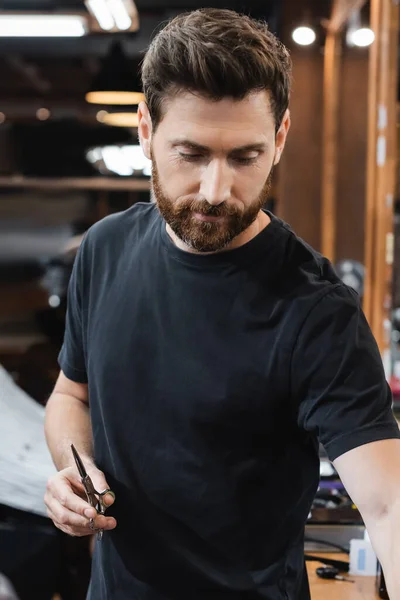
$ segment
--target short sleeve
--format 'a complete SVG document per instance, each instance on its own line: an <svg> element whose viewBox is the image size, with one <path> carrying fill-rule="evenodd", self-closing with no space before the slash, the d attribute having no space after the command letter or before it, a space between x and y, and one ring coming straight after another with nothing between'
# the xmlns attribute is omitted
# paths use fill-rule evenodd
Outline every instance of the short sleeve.
<svg viewBox="0 0 400 600"><path fill-rule="evenodd" d="M83 303L84 278L85 266L84 262L86 253L85 252L85 239L81 244L74 262L73 268L68 287L66 320L63 344L58 357L59 366L67 377L72 380L79 383L87 383L87 378L84 346Z"/></svg>
<svg viewBox="0 0 400 600"><path fill-rule="evenodd" d="M386 381L379 350L362 310L357 294L343 285L337 285L321 298L306 319L298 335L293 353L291 369L292 389L298 408L298 425L305 430L316 435L325 448L331 461L354 448L373 441L400 437L399 428L392 412L392 398L390 389Z"/></svg>

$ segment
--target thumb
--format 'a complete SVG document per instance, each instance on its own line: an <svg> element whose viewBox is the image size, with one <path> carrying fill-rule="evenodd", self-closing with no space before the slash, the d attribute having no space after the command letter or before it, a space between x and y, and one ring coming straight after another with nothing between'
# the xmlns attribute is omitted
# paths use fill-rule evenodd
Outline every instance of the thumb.
<svg viewBox="0 0 400 600"><path fill-rule="evenodd" d="M114 492L110 491L108 493L103 496L103 500L107 507L111 506L114 502L115 500L115 496Z"/></svg>
<svg viewBox="0 0 400 600"><path fill-rule="evenodd" d="M107 507L113 505L115 498L115 493L109 489L110 487L107 482L105 476L103 472L96 468L87 473L90 475L95 489L100 493L104 492L105 490L109 490L108 493L103 496L103 500Z"/></svg>

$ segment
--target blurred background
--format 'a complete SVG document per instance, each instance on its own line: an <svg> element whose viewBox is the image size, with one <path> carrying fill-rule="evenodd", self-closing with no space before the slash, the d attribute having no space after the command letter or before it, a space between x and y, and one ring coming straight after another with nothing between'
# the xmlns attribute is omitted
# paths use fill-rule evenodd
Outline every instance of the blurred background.
<svg viewBox="0 0 400 600"><path fill-rule="evenodd" d="M53 469L43 439L43 411L58 374L57 357L63 338L67 286L74 258L82 235L91 224L113 212L123 210L136 202L150 202L150 164L142 153L137 140L137 105L142 96L138 69L150 40L166 20L183 11L206 6L233 9L267 21L271 30L288 46L293 59L292 127L281 163L277 169L267 207L290 224L300 236L332 260L340 276L361 295L366 314L381 351L386 373L394 394L395 410L400 389L400 206L398 167L399 129L399 1L390 0L149 0L0 0L0 432L3 443L0 458L0 598L51 598L57 593L63 598L84 599L90 564L89 540L66 539L50 526L42 502L45 482Z"/></svg>

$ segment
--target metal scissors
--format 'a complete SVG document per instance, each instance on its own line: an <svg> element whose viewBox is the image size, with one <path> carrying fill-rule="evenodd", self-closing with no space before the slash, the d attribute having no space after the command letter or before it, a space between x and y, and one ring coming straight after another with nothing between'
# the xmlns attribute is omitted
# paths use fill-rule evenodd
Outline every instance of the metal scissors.
<svg viewBox="0 0 400 600"><path fill-rule="evenodd" d="M104 515L107 507L103 499L106 494L111 494L115 499L115 494L109 488L101 492L96 491L94 487L91 479L87 473L82 461L73 444L71 444L71 448L87 497L89 504L96 509L97 513ZM101 541L103 534L103 530L94 528L94 520L92 517L89 522L89 526L93 531L97 531L97 539Z"/></svg>

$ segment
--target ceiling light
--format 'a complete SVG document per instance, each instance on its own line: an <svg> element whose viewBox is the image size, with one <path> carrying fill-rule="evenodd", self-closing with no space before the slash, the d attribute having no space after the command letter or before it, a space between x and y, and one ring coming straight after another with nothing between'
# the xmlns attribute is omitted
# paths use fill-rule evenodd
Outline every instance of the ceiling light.
<svg viewBox="0 0 400 600"><path fill-rule="evenodd" d="M108 31L114 29L115 23L106 0L87 0L85 4L89 12L94 16L98 23L101 29Z"/></svg>
<svg viewBox="0 0 400 600"><path fill-rule="evenodd" d="M99 172L103 174L115 174L123 176L142 175L147 176L151 176L151 170L152 162L146 158L140 145L127 145L117 146L108 146L91 148L86 154L87 160L96 167Z"/></svg>
<svg viewBox="0 0 400 600"><path fill-rule="evenodd" d="M143 101L144 97L143 93L139 92L130 92L120 91L114 90L116 91L94 91L86 93L86 97L87 102L96 104L123 105L136 105Z"/></svg>
<svg viewBox="0 0 400 600"><path fill-rule="evenodd" d="M352 32L350 38L353 44L360 47L366 47L370 45L375 41L375 35L371 28L364 27L359 29Z"/></svg>
<svg viewBox="0 0 400 600"><path fill-rule="evenodd" d="M141 84L135 63L125 55L119 43L113 43L111 50L104 60L102 66L86 96L87 102L96 104L125 105L137 105L145 98L141 90Z"/></svg>
<svg viewBox="0 0 400 600"><path fill-rule="evenodd" d="M316 40L316 35L315 31L311 28L307 26L302 26L295 29L292 34L293 39L297 44L305 46L310 45Z"/></svg>
<svg viewBox="0 0 400 600"><path fill-rule="evenodd" d="M359 46L360 47L366 47L372 44L375 39L375 34L369 26L369 22L364 17L360 9L355 9L351 14L348 21L348 25L346 33L346 42L349 47Z"/></svg>
<svg viewBox="0 0 400 600"><path fill-rule="evenodd" d="M16 15L2 14L0 17L0 37L81 37L87 33L87 24L86 20L83 16L75 15Z"/></svg>
<svg viewBox="0 0 400 600"><path fill-rule="evenodd" d="M123 156L119 147L108 146L108 147L103 148L103 158L106 165L109 170L114 172L122 176L128 176L133 174L134 170L132 166L126 160L122 160Z"/></svg>
<svg viewBox="0 0 400 600"><path fill-rule="evenodd" d="M132 26L132 21L122 0L108 0L108 6L113 16L116 26L121 30L127 30Z"/></svg>
<svg viewBox="0 0 400 600"><path fill-rule="evenodd" d="M139 19L137 9L133 0L85 0L85 5L88 10L97 21L101 29L108 31L115 30L125 31L128 30L134 31L138 29L139 25Z"/></svg>
<svg viewBox="0 0 400 600"><path fill-rule="evenodd" d="M97 121L102 122L100 123L104 122L104 117L108 114L107 111L103 110L101 110L97 112L96 117Z"/></svg>
<svg viewBox="0 0 400 600"><path fill-rule="evenodd" d="M37 119L43 121L49 119L51 113L50 112L47 108L41 108L37 110L36 115Z"/></svg>
<svg viewBox="0 0 400 600"><path fill-rule="evenodd" d="M138 114L134 112L121 112L119 113L107 113L103 117L102 122L108 125L123 127L138 128Z"/></svg>
<svg viewBox="0 0 400 600"><path fill-rule="evenodd" d="M48 305L49 303L50 307L55 308L59 307L61 303L61 300L59 296L54 294L48 298Z"/></svg>

